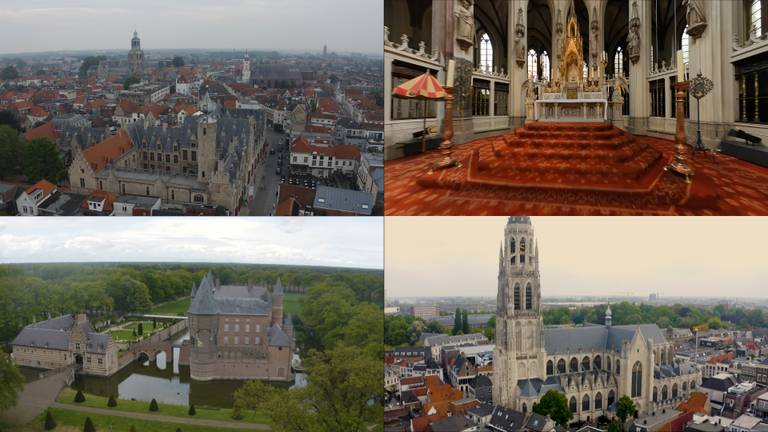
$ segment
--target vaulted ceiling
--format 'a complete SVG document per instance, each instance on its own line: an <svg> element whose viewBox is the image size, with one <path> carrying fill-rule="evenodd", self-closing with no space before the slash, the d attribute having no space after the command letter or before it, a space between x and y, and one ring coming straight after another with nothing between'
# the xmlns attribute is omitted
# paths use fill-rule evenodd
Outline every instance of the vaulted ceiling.
<svg viewBox="0 0 768 432"><path fill-rule="evenodd" d="M626 51L626 42L628 34L629 8L629 3L625 0L608 0L604 13L603 30L605 50L611 57L620 45Z"/></svg>

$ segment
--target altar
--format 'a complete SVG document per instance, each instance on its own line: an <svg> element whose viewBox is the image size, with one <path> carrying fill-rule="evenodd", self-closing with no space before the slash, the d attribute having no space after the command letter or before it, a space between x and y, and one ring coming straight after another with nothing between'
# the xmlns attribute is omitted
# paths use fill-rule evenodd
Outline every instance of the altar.
<svg viewBox="0 0 768 432"><path fill-rule="evenodd" d="M542 81L527 80L526 85L526 109L528 121L573 122L607 122L609 117L609 96L613 87L613 100L618 100L624 88L617 89L616 78L613 83L605 77L606 56L603 52L600 62L593 61L589 66L586 62L583 43L573 5L569 11L566 36L559 47L559 65L554 69L552 80Z"/></svg>
<svg viewBox="0 0 768 432"><path fill-rule="evenodd" d="M607 99L593 99L556 99L536 100L534 104L534 119L537 121L573 121L592 122L607 121L608 105Z"/></svg>

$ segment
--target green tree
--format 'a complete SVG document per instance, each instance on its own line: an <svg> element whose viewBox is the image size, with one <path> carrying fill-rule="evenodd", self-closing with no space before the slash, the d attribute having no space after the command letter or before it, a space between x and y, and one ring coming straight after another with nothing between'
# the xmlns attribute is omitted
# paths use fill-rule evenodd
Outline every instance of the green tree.
<svg viewBox="0 0 768 432"><path fill-rule="evenodd" d="M470 327L468 321L468 313L466 309L464 309L462 315L462 331L465 335L470 333Z"/></svg>
<svg viewBox="0 0 768 432"><path fill-rule="evenodd" d="M26 142L24 148L23 171L30 182L36 182L42 179L46 179L53 183L56 183L67 177L67 172L55 142L46 137L39 137Z"/></svg>
<svg viewBox="0 0 768 432"><path fill-rule="evenodd" d="M131 86L137 84L141 82L140 78L139 78L135 76L130 76L125 80L124 84L124 88L125 90L129 90Z"/></svg>
<svg viewBox="0 0 768 432"><path fill-rule="evenodd" d="M141 322L139 322L137 329L137 334L140 336L144 335L143 334L143 323Z"/></svg>
<svg viewBox="0 0 768 432"><path fill-rule="evenodd" d="M22 131L21 125L19 121L18 116L13 112L9 110L2 110L0 113L0 125L5 125L9 126L14 129L18 132Z"/></svg>
<svg viewBox="0 0 768 432"><path fill-rule="evenodd" d="M454 314L454 325L452 331L452 335L454 335L458 334L462 327L461 316L462 318L461 310L460 308L456 308L456 310Z"/></svg>
<svg viewBox="0 0 768 432"><path fill-rule="evenodd" d="M75 396L74 400L76 403L80 403L85 402L86 399L84 395L81 390L78 390Z"/></svg>
<svg viewBox="0 0 768 432"><path fill-rule="evenodd" d="M44 424L44 430L50 430L55 429L57 425L50 411L51 410L46 410L46 416Z"/></svg>
<svg viewBox="0 0 768 432"><path fill-rule="evenodd" d="M183 57L179 56L175 56L172 61L172 65L177 68L184 66L185 63Z"/></svg>
<svg viewBox="0 0 768 432"><path fill-rule="evenodd" d="M196 415L196 412L194 404L191 404L188 410L188 415L192 416Z"/></svg>
<svg viewBox="0 0 768 432"><path fill-rule="evenodd" d="M306 363L309 383L305 388L286 391L255 380L248 382L234 393L234 416L241 416L244 411L258 411L266 414L269 418L272 429L278 432L297 431L342 431L360 432L367 431L371 424L380 424L383 420L383 410L376 408L381 406L375 402L372 407L368 402L380 400L380 379L377 375L384 372L382 360L371 357L358 347L349 347L340 345L324 353L314 352L307 357Z"/></svg>
<svg viewBox="0 0 768 432"><path fill-rule="evenodd" d="M107 405L109 407L113 407L117 406L117 403L113 395L110 395Z"/></svg>
<svg viewBox="0 0 768 432"><path fill-rule="evenodd" d="M15 66L10 65L6 67L0 71L0 79L7 80L11 80L19 78L19 73Z"/></svg>
<svg viewBox="0 0 768 432"><path fill-rule="evenodd" d="M114 305L115 309L125 312L142 312L151 308L152 304L147 286L143 283L128 275L118 276L118 280L108 286L107 292L114 300Z"/></svg>
<svg viewBox="0 0 768 432"><path fill-rule="evenodd" d="M437 321L434 321L434 320L427 323L425 330L426 331L430 333L443 333L445 330L441 324Z"/></svg>
<svg viewBox="0 0 768 432"><path fill-rule="evenodd" d="M9 125L0 125L0 177L10 177L19 173L21 165L21 157L23 149L20 138L19 133Z"/></svg>
<svg viewBox="0 0 768 432"><path fill-rule="evenodd" d="M90 417L86 417L86 419L84 425L83 432L96 432L96 430L94 425Z"/></svg>
<svg viewBox="0 0 768 432"><path fill-rule="evenodd" d="M608 426L607 431L608 432L621 432L621 428L615 423L612 423Z"/></svg>
<svg viewBox="0 0 768 432"><path fill-rule="evenodd" d="M534 411L535 412L542 415L548 416L558 424L564 427L567 427L568 423L572 418L574 414L570 411L565 395L554 390L549 390L541 399L539 403L535 406Z"/></svg>
<svg viewBox="0 0 768 432"><path fill-rule="evenodd" d="M149 411L158 411L158 405L155 399L153 398L150 403L149 407Z"/></svg>
<svg viewBox="0 0 768 432"><path fill-rule="evenodd" d="M618 400L617 409L617 416L620 420L623 425L626 421L626 419L633 415L637 408L631 398L625 395Z"/></svg>
<svg viewBox="0 0 768 432"><path fill-rule="evenodd" d="M7 354L0 350L0 411L15 406L18 394L23 388L25 382L23 376Z"/></svg>
<svg viewBox="0 0 768 432"><path fill-rule="evenodd" d="M489 320L486 325L483 333L489 341L494 341L495 339L495 332L496 318L494 314Z"/></svg>

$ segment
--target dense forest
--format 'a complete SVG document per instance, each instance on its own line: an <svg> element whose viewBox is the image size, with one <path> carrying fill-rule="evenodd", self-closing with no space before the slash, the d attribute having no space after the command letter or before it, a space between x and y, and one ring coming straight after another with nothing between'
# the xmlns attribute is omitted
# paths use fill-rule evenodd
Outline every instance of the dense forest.
<svg viewBox="0 0 768 432"><path fill-rule="evenodd" d="M663 329L668 327L693 329L695 326L702 330L707 329L733 328L744 329L766 327L768 320L762 309L754 308L732 307L722 304L712 307L699 306L638 304L626 302L611 304L612 314L612 324L617 325L654 323ZM409 316L386 316L384 326L384 340L387 347L403 346L416 343L423 332L457 333L455 324L453 329L444 327L434 321L428 322ZM544 325L561 325L595 323L603 323L606 305L597 305L572 309L562 307L543 310ZM491 341L495 338L495 315L489 321L484 328L470 330L483 332Z"/></svg>
<svg viewBox="0 0 768 432"><path fill-rule="evenodd" d="M146 263L117 264L113 263L93 264L32 264L0 266L0 342L5 344L12 340L23 326L46 317L87 311L95 321L128 312L145 312L155 304L189 295L193 283L198 283L209 270L224 284L251 282L271 286L279 275L284 285L307 287L322 283L349 287L357 300L383 305L383 271L274 265Z"/></svg>

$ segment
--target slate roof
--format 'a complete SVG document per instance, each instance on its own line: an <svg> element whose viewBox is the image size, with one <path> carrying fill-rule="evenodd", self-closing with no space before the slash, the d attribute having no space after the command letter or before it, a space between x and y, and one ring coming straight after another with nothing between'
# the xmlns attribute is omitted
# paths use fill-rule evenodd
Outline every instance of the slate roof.
<svg viewBox="0 0 768 432"><path fill-rule="evenodd" d="M525 423L524 424L525 415L521 412L500 406L494 406L493 412L489 424L498 429L505 432L516 432L522 429Z"/></svg>
<svg viewBox="0 0 768 432"><path fill-rule="evenodd" d="M214 315L218 314L235 315L269 315L272 307L272 298L267 288L260 286L227 285L216 287L211 272L202 279L190 306L189 313L201 315Z"/></svg>
<svg viewBox="0 0 768 432"><path fill-rule="evenodd" d="M452 416L446 417L431 423L430 427L432 432L460 432L468 429L475 425L463 416L456 415L458 416Z"/></svg>
<svg viewBox="0 0 768 432"><path fill-rule="evenodd" d="M275 324L270 327L268 335L269 341L269 346L290 346L290 339L285 333L279 325Z"/></svg>
<svg viewBox="0 0 768 432"><path fill-rule="evenodd" d="M546 417L536 413L532 413L527 422L526 427L534 432L544 432L544 429L548 422Z"/></svg>
<svg viewBox="0 0 768 432"><path fill-rule="evenodd" d="M11 344L23 346L40 347L61 350L69 350L69 339L71 330L75 323L75 319L71 314L62 316L31 324L24 327ZM86 352L104 353L111 339L111 335L96 333L88 321L79 323L80 328L87 336Z"/></svg>
<svg viewBox="0 0 768 432"><path fill-rule="evenodd" d="M361 215L371 215L373 210L374 200L373 195L367 192L350 190L319 185L316 190L315 199L313 205L314 209L322 209L333 210Z"/></svg>
<svg viewBox="0 0 768 432"><path fill-rule="evenodd" d="M639 325L625 325L608 327L601 325L587 325L580 327L548 327L544 328L545 349L549 355L585 351L604 351L609 350L620 351L623 341L630 342L637 328L646 340L652 340L654 344L665 343L666 338L660 328L655 324L641 324Z"/></svg>

